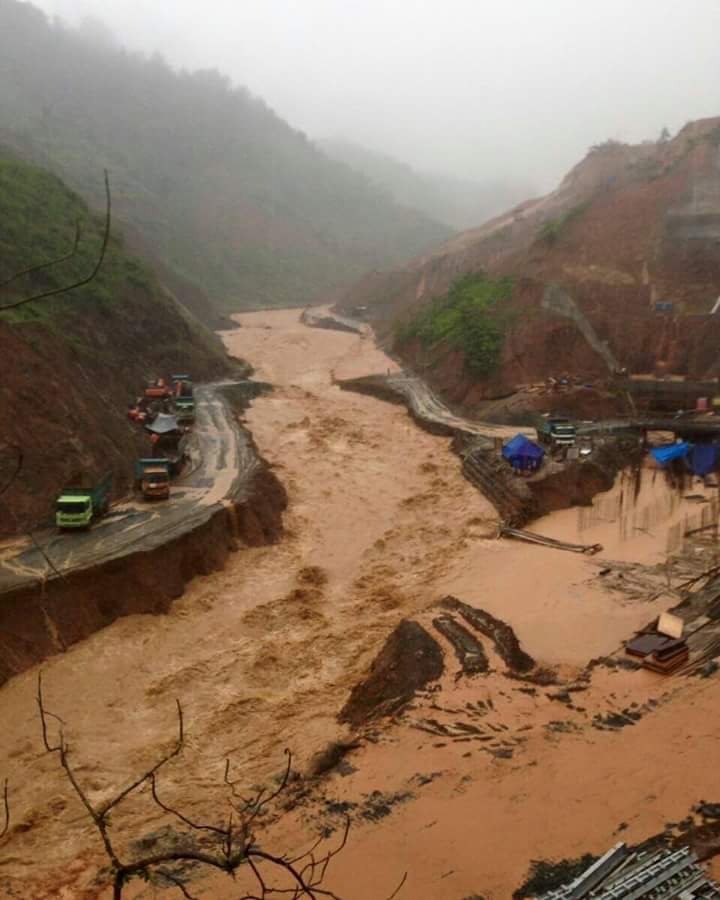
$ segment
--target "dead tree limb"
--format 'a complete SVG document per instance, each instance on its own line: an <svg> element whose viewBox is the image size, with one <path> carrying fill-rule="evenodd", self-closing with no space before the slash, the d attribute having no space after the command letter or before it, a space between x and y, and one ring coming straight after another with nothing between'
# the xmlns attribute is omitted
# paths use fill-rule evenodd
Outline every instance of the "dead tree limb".
<svg viewBox="0 0 720 900"><path fill-rule="evenodd" d="M99 254L92 270L89 274L73 283L32 295L0 307L0 312L14 309L31 302L42 300L68 292L86 285L96 277L103 263L109 241L111 226L111 196L108 171L104 169L104 179L106 199L106 211L103 238Z"/></svg>
<svg viewBox="0 0 720 900"><path fill-rule="evenodd" d="M287 762L277 787L272 790L262 788L247 796L237 788L238 782L229 779L230 761L226 760L224 782L229 791L227 818L218 824L198 822L160 798L157 773L183 750L185 736L182 705L177 700L178 734L173 746L155 764L100 806L93 805L79 780L69 757L69 748L65 738L65 725L61 718L47 708L43 693L42 678L39 674L37 693L43 743L47 752L56 754L70 783L100 835L110 866L114 900L122 900L123 889L132 878L138 877L148 881L161 880L176 887L187 900L194 900L186 885L187 878L171 868L173 864L194 864L207 867L233 877L243 867L255 887L237 900L268 900L287 897L291 900L341 900L337 894L323 885L330 863L346 846L350 828L348 818L339 840L322 849L326 839L322 836L306 850L296 855L271 853L257 842L255 828L271 811L271 805L288 785L292 769L292 755L286 750ZM131 861L123 861L111 838L109 813L146 784L150 787L150 795L157 808L176 819L188 829L183 835L193 839L185 848L175 846L144 855ZM395 897L404 883L404 878L390 897ZM6 788L6 830L9 819Z"/></svg>
<svg viewBox="0 0 720 900"><path fill-rule="evenodd" d="M0 289L3 289L15 281L21 278L38 272L70 260L75 256L78 250L82 232L81 223L79 219L75 224L75 235L72 249L64 255L40 264L35 265L19 271L0 283Z"/></svg>
<svg viewBox="0 0 720 900"><path fill-rule="evenodd" d="M10 823L9 790L8 785L8 780L6 777L3 784L3 801L4 815L2 828L0 828L0 840L8 833Z"/></svg>

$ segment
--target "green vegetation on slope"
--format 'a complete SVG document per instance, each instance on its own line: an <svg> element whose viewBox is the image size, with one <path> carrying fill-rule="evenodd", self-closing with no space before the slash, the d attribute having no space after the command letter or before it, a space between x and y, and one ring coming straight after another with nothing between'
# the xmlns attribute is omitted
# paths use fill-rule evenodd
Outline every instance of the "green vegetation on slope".
<svg viewBox="0 0 720 900"><path fill-rule="evenodd" d="M175 72L157 57L147 59L104 44L93 45L86 36L49 23L44 14L29 4L0 0L0 138L25 156L61 174L68 183L99 207L102 202L102 184L92 175L107 167L113 179L115 206L119 216L133 226L154 253L183 276L203 286L226 310L265 305L300 305L370 269L401 261L449 235L447 229L416 211L399 206L387 194L344 165L332 161L244 89L236 89L216 71Z"/></svg>
<svg viewBox="0 0 720 900"><path fill-rule="evenodd" d="M58 177L22 161L0 159L0 215L3 226L0 235L0 282L4 282L16 273L63 257L73 250L76 223L80 224L80 239L75 251L69 259L15 280L5 288L0 299L0 306L26 295L52 290L79 280L92 271L101 248L104 220L90 212L84 202L64 186ZM99 309L113 302L119 288L127 282L151 296L158 290L149 272L135 260L123 254L119 238L111 237L103 264L96 278L88 284L69 293L0 313L5 321L16 323L31 322L52 322L69 313L80 314L90 308Z"/></svg>
<svg viewBox="0 0 720 900"><path fill-rule="evenodd" d="M218 340L197 322L189 319L161 288L151 270L124 250L121 236L114 227L99 275L89 283L70 292L0 312L0 321L17 326L39 325L87 356L101 358L104 353L110 357L125 340L133 345L134 354L147 356L182 355L182 341L188 340L188 353L198 353L205 362L223 357ZM0 290L0 306L39 292L50 290L78 281L93 270L102 242L105 218L92 213L82 199L68 189L58 177L27 162L0 157L0 284L16 273L65 256L73 249L76 223L80 223L81 236L75 253L67 260L16 279ZM143 335L153 333L153 340L143 341Z"/></svg>
<svg viewBox="0 0 720 900"><path fill-rule="evenodd" d="M482 272L463 275L452 284L446 296L434 299L411 319L398 327L396 337L400 343L415 339L419 340L424 346L431 349L441 344L462 350L466 367L472 374L482 377L488 376L494 372L500 360L507 325L508 313L503 303L511 298L513 284L510 278L492 279Z"/></svg>
<svg viewBox="0 0 720 900"><path fill-rule="evenodd" d="M552 247L561 235L569 225L580 217L589 207L589 201L576 205L558 217L547 222L538 229L537 236L538 240Z"/></svg>

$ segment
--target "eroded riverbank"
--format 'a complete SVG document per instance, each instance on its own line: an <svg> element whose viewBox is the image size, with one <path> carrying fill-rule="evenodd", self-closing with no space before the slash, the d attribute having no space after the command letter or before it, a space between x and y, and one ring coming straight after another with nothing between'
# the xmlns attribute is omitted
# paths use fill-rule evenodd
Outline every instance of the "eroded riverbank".
<svg viewBox="0 0 720 900"><path fill-rule="evenodd" d="M225 757L232 758L234 776L252 784L278 771L284 746L292 748L299 771L330 740L348 735L335 717L391 629L403 618L424 618L427 607L449 592L511 623L529 654L572 680L593 657L608 652L670 601L636 602L606 588L598 574L599 560L494 539L495 512L462 476L446 439L420 432L402 408L338 390L332 379L385 371L394 365L364 337L304 327L293 310L242 315L240 329L224 336L230 350L254 363L258 377L275 385L245 415L260 451L289 492L283 543L230 557L224 571L195 581L164 617L130 616L46 663L45 686L54 711L63 717L91 797L104 797L153 760L174 733L174 697L185 704L188 747L163 775L163 796L194 816L217 814ZM449 670L437 705L451 710L490 696L498 709L496 727L525 736L509 757L492 756L453 740L442 741L405 724L389 730L351 755L353 773L331 776L320 794L358 804L373 791L413 794L381 821L361 820L333 871L332 887L349 900L383 897L406 868L413 874L405 894L421 900L477 894L505 900L530 859L598 848L625 819L639 832L687 810L702 782L697 746L679 735L713 732L708 706L715 682L696 683L679 709L673 701L635 727L606 733L590 726L593 712L653 700L678 686L647 673L602 673L571 710L541 692L524 693L500 673L457 683ZM3 853L0 886L16 897L52 896L51 885L65 884L64 897L103 897L93 878L102 859L100 844L58 770L57 762L43 754L33 701L36 673L29 670L0 689L0 716L13 725L0 732L0 773L11 779L14 831ZM682 513L678 506L652 530L621 529L616 522L592 521L582 538L605 544L604 559L662 563L668 526ZM114 815L113 825L126 841L161 828L167 819L142 796ZM274 837L291 846L307 841L322 818L322 801L315 797L278 825ZM579 534L578 512L569 509L542 520L543 533L572 540ZM233 897L229 884L199 880L193 891L203 897ZM648 478L638 503L651 506L662 485ZM642 728L651 746L649 768L638 760ZM688 767L682 783L669 775L678 758ZM643 806L643 814L619 813L627 804ZM411 785L413 777L435 773L429 783ZM545 727L556 720L572 723L556 730ZM558 825L548 834L548 809Z"/></svg>

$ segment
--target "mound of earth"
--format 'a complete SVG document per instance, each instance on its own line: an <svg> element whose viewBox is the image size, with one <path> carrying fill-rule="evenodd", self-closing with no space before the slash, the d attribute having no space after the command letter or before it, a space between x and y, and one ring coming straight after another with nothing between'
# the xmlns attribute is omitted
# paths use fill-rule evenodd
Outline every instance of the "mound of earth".
<svg viewBox="0 0 720 900"><path fill-rule="evenodd" d="M366 678L354 687L338 718L340 722L347 723L356 728L370 721L399 712L413 697L416 691L441 677L444 670L443 652L438 642L417 622L403 619L390 635L372 664Z"/></svg>
<svg viewBox="0 0 720 900"><path fill-rule="evenodd" d="M511 626L486 611L469 605L452 596L448 595L440 601L438 605L447 610L456 611L475 629L494 642L496 650L510 670L519 673L526 673L535 667L535 660L523 650L517 637Z"/></svg>

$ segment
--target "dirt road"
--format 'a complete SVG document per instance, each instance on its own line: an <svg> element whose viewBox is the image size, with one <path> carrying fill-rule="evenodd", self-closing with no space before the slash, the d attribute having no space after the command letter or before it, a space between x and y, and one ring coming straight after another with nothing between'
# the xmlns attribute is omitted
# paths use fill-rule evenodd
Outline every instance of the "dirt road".
<svg viewBox="0 0 720 900"><path fill-rule="evenodd" d="M26 539L7 546L0 556L0 595L46 578L52 579L57 571L63 574L137 551L140 546L147 551L166 542L173 537L191 530L212 514L219 504L236 495L251 476L257 461L247 438L237 426L234 416L217 385L205 385L196 387L196 421L190 446L192 459L187 471L173 486L171 503L154 503L131 502L114 505L108 516L98 522L87 532L59 534L55 528L36 531L34 536L41 551Z"/></svg>
<svg viewBox="0 0 720 900"><path fill-rule="evenodd" d="M64 720L81 776L93 800L107 797L155 759L174 733L174 697L183 700L189 740L183 754L162 776L163 797L195 817L215 817L223 806L223 760L231 758L234 777L256 784L279 771L284 746L292 748L298 770L329 740L348 735L335 716L392 628L405 616L428 623L430 605L449 592L512 623L528 653L572 680L590 658L612 650L625 635L672 601L667 596L650 604L607 589L598 572L604 561L494 539L493 508L463 479L446 440L418 430L402 407L339 390L332 381L395 368L367 337L306 328L293 310L242 315L240 329L224 335L229 349L254 363L258 378L275 384L275 391L256 400L246 417L258 445L288 489L287 535L281 545L242 551L223 572L195 581L166 617L134 616L117 622L44 665L48 705ZM651 675L603 671L570 707L548 693L507 679L493 657L493 674L457 681L451 648L443 644L448 670L439 695L421 700L406 722L383 731L349 758L350 769L323 782L306 806L286 817L267 838L283 848L307 843L320 825L334 824L326 803L344 799L358 808L350 848L340 857L329 885L348 900L371 900L388 895L401 871L412 870L405 894L415 900L457 899L475 894L507 900L530 859L606 848L622 821L630 822L632 838L683 814L700 793L712 800L714 787L700 762L706 752L692 735L717 736L709 705L716 700L715 681L683 687ZM0 853L0 897L107 897L93 879L103 859L99 842L53 760L42 753L33 698L37 672L28 670L0 690L0 775L10 780L14 832ZM666 531L680 513L656 514L652 534L602 520L586 522L583 539L605 543L607 559L640 559L650 567L663 560ZM426 717L455 722L467 702L494 701L493 730L507 731L512 753L496 756L455 738L440 739L416 728ZM143 795L112 815L120 847L168 825L165 817ZM631 728L603 732L592 725L593 717L633 703L653 711ZM578 514L568 510L543 520L541 529L556 537L577 538ZM193 884L193 894L205 898L234 897L232 885L204 879ZM651 507L663 486L648 479L642 496ZM161 889L139 887L137 897L165 896ZM661 697L680 689L679 701Z"/></svg>

